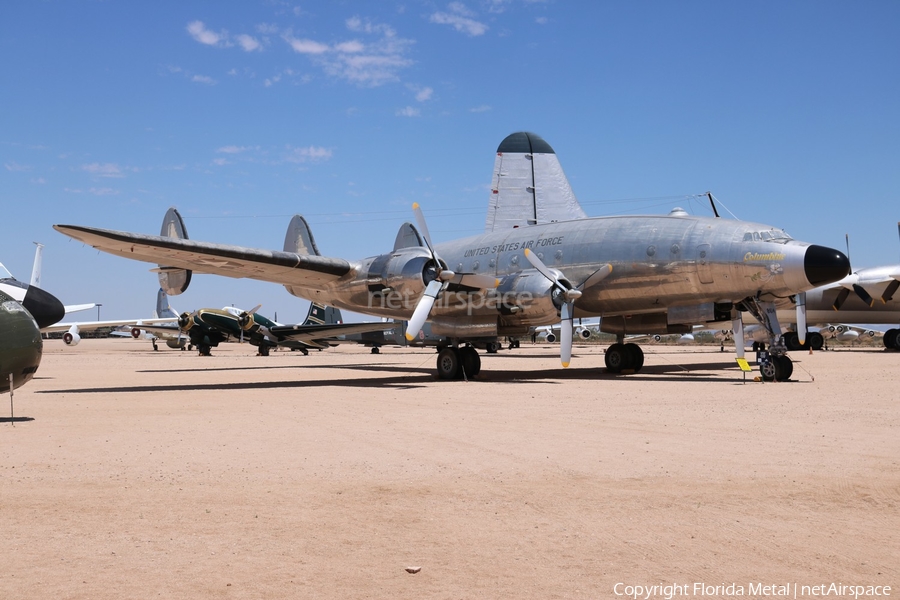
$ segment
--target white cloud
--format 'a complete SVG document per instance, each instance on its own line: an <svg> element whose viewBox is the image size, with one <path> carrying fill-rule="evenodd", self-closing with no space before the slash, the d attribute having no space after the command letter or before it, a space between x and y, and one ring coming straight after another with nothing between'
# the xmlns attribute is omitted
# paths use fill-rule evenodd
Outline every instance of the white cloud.
<svg viewBox="0 0 900 600"><path fill-rule="evenodd" d="M414 42L405 39L397 38L394 30L387 25L376 23L353 16L345 22L347 27L351 32L372 36L380 36L370 40L352 39L335 43L331 45L310 39L295 38L289 31L282 36L295 52L306 55L328 75L349 81L362 86L374 87L399 79L398 71L413 63L406 55L409 47Z"/></svg>
<svg viewBox="0 0 900 600"><path fill-rule="evenodd" d="M245 51L250 52L263 49L261 43L251 36L246 34L241 34L235 37L238 43Z"/></svg>
<svg viewBox="0 0 900 600"><path fill-rule="evenodd" d="M213 159L212 163L217 166L223 166L229 164L229 161L225 158L217 158Z"/></svg>
<svg viewBox="0 0 900 600"><path fill-rule="evenodd" d="M31 170L31 166L26 165L22 165L15 162L10 162L8 163L4 163L4 167L9 171L14 172L22 172Z"/></svg>
<svg viewBox="0 0 900 600"><path fill-rule="evenodd" d="M437 12L431 15L429 19L431 23L443 24L452 26L455 30L466 34L473 37L483 35L488 29L487 25L471 18L475 14L459 2L453 2L448 5L450 12Z"/></svg>
<svg viewBox="0 0 900 600"><path fill-rule="evenodd" d="M217 83L216 80L211 77L203 75L195 75L191 77L191 82L202 83L209 85L214 85Z"/></svg>
<svg viewBox="0 0 900 600"><path fill-rule="evenodd" d="M110 188L95 188L93 187L88 190L89 193L99 196L114 195L118 195L120 192L117 190Z"/></svg>
<svg viewBox="0 0 900 600"><path fill-rule="evenodd" d="M413 85L409 85L408 88L415 93L415 97L416 101L421 102L425 102L431 99L434 92L433 88L429 87L421 87Z"/></svg>
<svg viewBox="0 0 900 600"><path fill-rule="evenodd" d="M315 147L313 146L298 148L287 146L287 154L284 159L286 162L297 163L315 162L327 160L332 157L332 150L322 147Z"/></svg>
<svg viewBox="0 0 900 600"><path fill-rule="evenodd" d="M295 52L302 54L318 55L323 54L329 51L329 46L312 40L293 38L290 34L286 34L284 38L291 46Z"/></svg>
<svg viewBox="0 0 900 600"><path fill-rule="evenodd" d="M408 106L400 109L396 112L396 116L409 117L418 117L421 113L420 109L413 107Z"/></svg>
<svg viewBox="0 0 900 600"><path fill-rule="evenodd" d="M117 164L111 163L93 163L81 166L82 170L96 176L110 178L121 178L125 176L122 170Z"/></svg>
<svg viewBox="0 0 900 600"><path fill-rule="evenodd" d="M544 17L537 17L535 20L536 23L540 25L544 25L548 23L549 22L548 18Z"/></svg>
<svg viewBox="0 0 900 600"><path fill-rule="evenodd" d="M221 147L216 150L217 153L236 154L243 152L249 149L248 147L239 146L231 145Z"/></svg>
<svg viewBox="0 0 900 600"><path fill-rule="evenodd" d="M488 105L480 105L482 106L475 107L470 109L470 112L475 113L486 112L492 110L492 107Z"/></svg>
<svg viewBox="0 0 900 600"><path fill-rule="evenodd" d="M227 32L216 33L206 28L202 21L197 20L188 24L187 30L192 37L197 41L202 44L221 47L227 45Z"/></svg>

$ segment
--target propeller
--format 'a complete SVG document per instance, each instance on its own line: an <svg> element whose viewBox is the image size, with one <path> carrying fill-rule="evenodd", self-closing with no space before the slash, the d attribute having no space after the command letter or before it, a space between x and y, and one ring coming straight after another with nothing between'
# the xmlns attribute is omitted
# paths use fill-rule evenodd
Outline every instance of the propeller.
<svg viewBox="0 0 900 600"><path fill-rule="evenodd" d="M882 302L886 303L892 299L894 294L900 286L900 280L895 279L887 286L881 298Z"/></svg>
<svg viewBox="0 0 900 600"><path fill-rule="evenodd" d="M573 317L575 301L582 296L582 290L597 284L612 272L612 266L608 263L596 271L579 286L575 288L568 287L549 270L535 253L525 248L524 253L526 258L531 264L536 269L555 286L564 300L560 308L561 319L560 334L560 351L561 363L564 368L570 365L573 337Z"/></svg>
<svg viewBox="0 0 900 600"><path fill-rule="evenodd" d="M178 318L177 323L181 331L186 331L190 329L194 324L193 315L187 312L183 312Z"/></svg>
<svg viewBox="0 0 900 600"><path fill-rule="evenodd" d="M839 310L849 295L850 289L846 288L842 288L838 294L832 306L835 311Z"/></svg>
<svg viewBox="0 0 900 600"><path fill-rule="evenodd" d="M424 215L418 203L413 203L412 208L419 228L432 259L435 278L427 284L423 294L415 308L413 314L408 322L407 330L405 336L408 341L412 341L418 334L428 317L440 293L452 283L480 289L496 288L500 281L496 277L471 273L458 274L449 269L444 267L445 263L440 259L433 245Z"/></svg>
<svg viewBox="0 0 900 600"><path fill-rule="evenodd" d="M240 314L238 318L238 322L242 330L249 330L254 323L253 315L263 306L259 304L252 309L248 311L244 311Z"/></svg>

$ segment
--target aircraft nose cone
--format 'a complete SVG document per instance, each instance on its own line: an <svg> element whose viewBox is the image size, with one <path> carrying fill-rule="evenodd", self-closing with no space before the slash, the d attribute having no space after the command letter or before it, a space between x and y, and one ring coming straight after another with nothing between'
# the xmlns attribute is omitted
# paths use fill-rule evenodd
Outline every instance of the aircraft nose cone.
<svg viewBox="0 0 900 600"><path fill-rule="evenodd" d="M25 296L21 303L29 312L34 318L40 328L46 327L54 324L62 320L65 315L65 309L62 303L53 295L35 286L28 286Z"/></svg>
<svg viewBox="0 0 900 600"><path fill-rule="evenodd" d="M810 284L817 286L834 282L844 278L850 273L850 262L847 256L838 250L817 245L811 245L807 248L804 260L805 275Z"/></svg>

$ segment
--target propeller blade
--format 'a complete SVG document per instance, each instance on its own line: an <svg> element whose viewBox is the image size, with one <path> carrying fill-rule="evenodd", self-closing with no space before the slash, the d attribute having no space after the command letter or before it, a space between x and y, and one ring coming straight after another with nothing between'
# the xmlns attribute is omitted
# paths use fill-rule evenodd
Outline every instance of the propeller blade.
<svg viewBox="0 0 900 600"><path fill-rule="evenodd" d="M437 258L433 248L433 246L430 235L424 215L418 203L414 201L412 207L419 229L419 230L423 237L429 250L435 258Z"/></svg>
<svg viewBox="0 0 900 600"><path fill-rule="evenodd" d="M866 291L863 287L857 284L853 284L853 289L859 298L871 308L874 304L874 300Z"/></svg>
<svg viewBox="0 0 900 600"><path fill-rule="evenodd" d="M261 307L263 305L259 304L249 311L247 311L247 313L252 315L256 313Z"/></svg>
<svg viewBox="0 0 900 600"><path fill-rule="evenodd" d="M568 291L558 280L555 276L544 264L536 254L529 249L524 249L524 255L530 264L563 292Z"/></svg>
<svg viewBox="0 0 900 600"><path fill-rule="evenodd" d="M806 296L806 292L797 293L797 304L796 309L797 315L797 334L800 345L805 345L806 341L807 325L807 317Z"/></svg>
<svg viewBox="0 0 900 600"><path fill-rule="evenodd" d="M561 364L565 369L570 365L573 340L573 321L574 301L563 303L561 310L560 349Z"/></svg>
<svg viewBox="0 0 900 600"><path fill-rule="evenodd" d="M832 307L835 311L839 311L844 302L847 298L849 296L850 290L846 288L841 289L841 290L836 298Z"/></svg>
<svg viewBox="0 0 900 600"><path fill-rule="evenodd" d="M585 290L595 285L607 277L611 273L613 268L611 264L606 264L596 271L584 281L581 285L577 286L579 290Z"/></svg>
<svg viewBox="0 0 900 600"><path fill-rule="evenodd" d="M900 286L900 280L895 279L888 285L883 294L881 298L884 304L888 302L888 301L892 300L894 294Z"/></svg>
<svg viewBox="0 0 900 600"><path fill-rule="evenodd" d="M732 325L736 356L738 358L745 358L745 350L743 328L742 317L738 311L736 318L732 319Z"/></svg>
<svg viewBox="0 0 900 600"><path fill-rule="evenodd" d="M405 336L408 341L412 341L418 334L425 322L443 286L442 282L438 280L432 280L427 286L409 321Z"/></svg>

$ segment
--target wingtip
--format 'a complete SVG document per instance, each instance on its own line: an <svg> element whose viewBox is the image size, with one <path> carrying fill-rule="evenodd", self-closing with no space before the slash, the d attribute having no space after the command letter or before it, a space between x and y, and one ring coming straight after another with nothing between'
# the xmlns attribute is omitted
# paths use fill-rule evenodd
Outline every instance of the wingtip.
<svg viewBox="0 0 900 600"><path fill-rule="evenodd" d="M563 362L561 363L563 368L568 368L570 363L568 362Z"/></svg>
<svg viewBox="0 0 900 600"><path fill-rule="evenodd" d="M413 341L414 337L407 333L406 335L405 333L405 337L407 341Z"/></svg>

